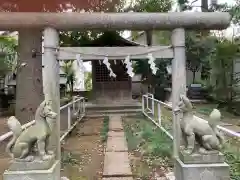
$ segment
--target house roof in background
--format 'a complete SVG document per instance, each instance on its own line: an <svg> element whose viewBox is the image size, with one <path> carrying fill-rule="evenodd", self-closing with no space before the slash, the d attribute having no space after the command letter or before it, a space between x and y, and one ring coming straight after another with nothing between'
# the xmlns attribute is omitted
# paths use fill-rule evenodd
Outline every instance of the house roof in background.
<svg viewBox="0 0 240 180"><path fill-rule="evenodd" d="M127 46L146 46L138 43L125 38L121 36L118 32L112 31L106 31L96 39L91 41L84 44L82 44L82 46L93 47L115 47L122 46L120 47Z"/></svg>

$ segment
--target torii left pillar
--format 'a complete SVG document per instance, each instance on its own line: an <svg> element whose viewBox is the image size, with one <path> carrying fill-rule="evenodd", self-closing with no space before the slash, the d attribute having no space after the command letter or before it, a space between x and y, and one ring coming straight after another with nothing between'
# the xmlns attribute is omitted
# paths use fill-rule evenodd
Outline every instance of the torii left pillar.
<svg viewBox="0 0 240 180"><path fill-rule="evenodd" d="M53 111L58 114L57 118L53 121L53 120L49 121L51 132L52 132L49 143L49 149L55 154L50 159L44 160L40 158L36 157L34 161L29 162L19 161L14 161L7 171L4 172L3 176L3 180L12 180L16 179L21 180L60 180L60 159L61 155L60 146L60 104L59 71L59 63L57 59L57 52L59 40L59 36L58 31L52 28L45 28L43 33L44 35L44 52L43 59L44 63L43 74L43 89L46 100L51 102Z"/></svg>
<svg viewBox="0 0 240 180"><path fill-rule="evenodd" d="M54 111L58 114L58 116L55 122L51 123L49 123L52 124L51 130L52 128L52 136L50 139L50 144L51 148L55 153L58 160L60 160L61 156L60 141L60 89L60 85L59 68L60 70L59 62L57 59L57 51L59 44L59 35L57 30L53 28L47 27L49 28L45 28L43 33L44 35L44 47L43 62L44 66L43 71L43 89L46 101L47 100L53 101L52 102L52 107Z"/></svg>
<svg viewBox="0 0 240 180"><path fill-rule="evenodd" d="M45 97L45 99L51 101L53 110L55 112L58 114L57 119L53 122L49 122L52 133L49 144L50 146L49 148L55 153L56 157L55 162L52 166L50 174L51 180L59 180L60 178L60 162L61 158L60 129L60 82L59 71L60 67L59 62L57 58L58 56L57 51L58 53L59 41L59 32L55 29L50 27L46 27L48 28L45 28L43 33L44 37L44 49L43 62L44 66L43 71L43 89ZM41 178L44 179L48 179L46 178Z"/></svg>

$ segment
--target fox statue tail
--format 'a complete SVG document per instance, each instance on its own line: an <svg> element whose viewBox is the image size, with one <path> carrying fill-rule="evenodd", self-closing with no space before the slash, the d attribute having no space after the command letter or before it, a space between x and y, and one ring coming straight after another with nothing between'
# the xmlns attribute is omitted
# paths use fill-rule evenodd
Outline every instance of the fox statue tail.
<svg viewBox="0 0 240 180"><path fill-rule="evenodd" d="M11 152L11 150L15 143L17 139L20 135L22 132L23 131L20 123L15 116L12 116L8 119L7 124L9 128L13 133L13 136L9 143L7 144L6 151L7 152L12 156L13 156Z"/></svg>
<svg viewBox="0 0 240 180"><path fill-rule="evenodd" d="M211 129L215 129L219 123L221 119L221 114L219 110L217 109L212 109L214 110L210 113L209 118L210 118L209 121L209 125L213 128Z"/></svg>

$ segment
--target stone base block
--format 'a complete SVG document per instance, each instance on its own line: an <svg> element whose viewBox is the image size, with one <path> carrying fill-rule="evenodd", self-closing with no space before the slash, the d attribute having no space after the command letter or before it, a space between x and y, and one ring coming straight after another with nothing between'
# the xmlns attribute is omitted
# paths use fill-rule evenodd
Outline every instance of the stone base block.
<svg viewBox="0 0 240 180"><path fill-rule="evenodd" d="M185 164L200 164L217 163L224 163L224 155L220 152L215 153L205 154L194 153L190 155L186 154L185 154L181 151L180 150L179 156L180 160Z"/></svg>
<svg viewBox="0 0 240 180"><path fill-rule="evenodd" d="M128 152L106 152L105 154L104 163L103 176L106 177L127 177L132 176L132 174L129 160L128 156Z"/></svg>
<svg viewBox="0 0 240 180"><path fill-rule="evenodd" d="M124 132L122 131L109 131L108 133L108 137L125 137Z"/></svg>
<svg viewBox="0 0 240 180"><path fill-rule="evenodd" d="M220 163L204 164L184 164L180 159L176 159L175 166L175 176L177 180L230 180L230 173L228 164L224 163Z"/></svg>
<svg viewBox="0 0 240 180"><path fill-rule="evenodd" d="M128 152L127 142L126 141L125 137L108 137L107 145L106 150L106 152Z"/></svg>
<svg viewBox="0 0 240 180"><path fill-rule="evenodd" d="M20 161L12 160L8 169L10 171L20 171L37 170L35 169L42 170L47 170L51 168L55 162L56 161L55 156L56 155L52 155L48 160L42 160L42 158L40 157L34 157L36 158L32 161Z"/></svg>
<svg viewBox="0 0 240 180"><path fill-rule="evenodd" d="M12 171L6 170L3 175L3 180L60 180L60 163L59 161L55 161L55 162L50 169L46 170L32 170L16 171Z"/></svg>

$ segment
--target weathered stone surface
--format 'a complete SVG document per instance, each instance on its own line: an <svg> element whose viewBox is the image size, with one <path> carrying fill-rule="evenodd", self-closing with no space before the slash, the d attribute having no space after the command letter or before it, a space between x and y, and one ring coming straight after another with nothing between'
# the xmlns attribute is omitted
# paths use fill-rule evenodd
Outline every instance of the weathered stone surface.
<svg viewBox="0 0 240 180"><path fill-rule="evenodd" d="M166 176L166 180L176 180L174 173L175 172L169 172L171 173L167 173Z"/></svg>
<svg viewBox="0 0 240 180"><path fill-rule="evenodd" d="M224 161L224 155L220 152L209 154L202 154L196 153L189 155L190 154L185 154L181 152L179 153L179 157L183 163L188 164L199 164L216 163L223 163Z"/></svg>
<svg viewBox="0 0 240 180"><path fill-rule="evenodd" d="M48 155L47 149L49 148L49 141L50 137L53 133L53 125L57 118L57 113L52 110L52 101L46 98L38 107L35 113L35 123L27 129L23 130L19 121L15 116L11 116L8 120L7 125L8 123L9 129L13 132L13 136L7 145L6 150L9 154L9 155L13 157L15 161L34 161L37 154L41 155L41 158L46 160L53 157ZM17 166L12 165L16 168Z"/></svg>
<svg viewBox="0 0 240 180"><path fill-rule="evenodd" d="M87 14L74 12L65 14L61 13L36 12L32 13L28 12L26 13L10 12L12 13L1 12L0 27L2 31L30 28L43 28L47 26L50 26L59 30L78 30L82 31L87 29L92 30L100 29L105 30L120 30L125 29L138 31L141 30L170 30L181 27L190 30L219 30L227 28L230 24L231 18L230 14L225 12L196 12L192 13L184 12L158 13L147 13L131 12L131 16L129 13L91 13Z"/></svg>
<svg viewBox="0 0 240 180"><path fill-rule="evenodd" d="M41 158L42 157L37 157L33 160L35 161L26 162L22 161L18 161L12 160L11 165L10 165L8 170L11 171L16 171L33 170L45 170L50 169L55 162L55 155L51 155L53 156L48 160L43 161Z"/></svg>
<svg viewBox="0 0 240 180"><path fill-rule="evenodd" d="M3 180L59 180L60 178L60 163L59 161L55 161L55 162L51 168L47 170L38 170L20 171L5 171L3 175Z"/></svg>
<svg viewBox="0 0 240 180"><path fill-rule="evenodd" d="M103 180L133 180L133 178L131 177L105 177L107 178L103 178Z"/></svg>
<svg viewBox="0 0 240 180"><path fill-rule="evenodd" d="M69 180L69 178L65 177L61 177L61 179L59 180Z"/></svg>
<svg viewBox="0 0 240 180"><path fill-rule="evenodd" d="M121 116L115 115L116 116L112 116L110 117L109 126L109 131L122 131L123 129L122 123Z"/></svg>
<svg viewBox="0 0 240 180"><path fill-rule="evenodd" d="M132 176L132 174L129 160L128 156L128 152L106 152L104 162L104 167L103 176Z"/></svg>
<svg viewBox="0 0 240 180"><path fill-rule="evenodd" d="M107 145L106 150L108 152L114 152L112 151L117 152L128 152L128 149L127 144L125 138L126 137L108 137Z"/></svg>
<svg viewBox="0 0 240 180"><path fill-rule="evenodd" d="M108 133L108 137L125 137L124 132L122 131L109 131Z"/></svg>
<svg viewBox="0 0 240 180"><path fill-rule="evenodd" d="M184 150L186 154L191 154L193 153L195 148L195 144L197 143L199 147L199 153L204 154L212 154L212 151L219 151L223 142L224 138L216 126L218 125L221 119L221 114L219 110L215 109L210 113L208 122L203 121L203 120L196 117L194 117L193 110L193 106L191 102L187 96L183 95L180 96L181 101L178 105L177 111L181 113L182 115L182 120L180 125L182 130L182 134L184 138L186 141L185 150ZM197 136L198 142L194 137ZM191 134L188 133L191 132Z"/></svg>
<svg viewBox="0 0 240 180"><path fill-rule="evenodd" d="M203 164L185 164L179 159L177 159L175 163L176 174L176 179L179 180L230 180L229 166L225 163L221 163Z"/></svg>

